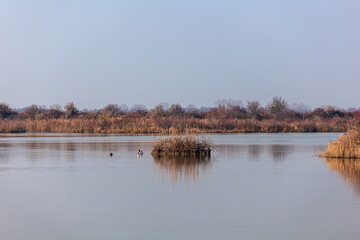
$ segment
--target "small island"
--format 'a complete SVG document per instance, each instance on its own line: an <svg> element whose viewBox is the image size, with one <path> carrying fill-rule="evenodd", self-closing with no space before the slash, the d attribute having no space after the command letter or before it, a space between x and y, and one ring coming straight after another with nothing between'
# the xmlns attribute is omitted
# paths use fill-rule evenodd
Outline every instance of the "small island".
<svg viewBox="0 0 360 240"><path fill-rule="evenodd" d="M151 155L160 156L164 155L169 156L210 156L212 145L211 140L204 137L201 138L197 135L174 135L172 136L159 138L155 141L153 150Z"/></svg>

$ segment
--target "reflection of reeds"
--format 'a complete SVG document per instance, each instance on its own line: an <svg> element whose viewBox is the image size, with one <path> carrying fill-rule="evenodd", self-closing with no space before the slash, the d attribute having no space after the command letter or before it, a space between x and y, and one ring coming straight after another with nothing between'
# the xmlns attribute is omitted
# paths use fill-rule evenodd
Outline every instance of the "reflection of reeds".
<svg viewBox="0 0 360 240"><path fill-rule="evenodd" d="M200 157L195 156L191 157L183 157L177 156L179 157L159 156L154 156L154 161L155 165L158 169L160 175L163 179L168 178L173 185L179 182L184 178L185 182L187 183L191 182L195 182L199 179L201 175L205 175L208 170L210 169L212 160L208 156Z"/></svg>
<svg viewBox="0 0 360 240"><path fill-rule="evenodd" d="M354 159L343 159L325 158L327 165L331 172L335 172L341 176L342 176L345 181L355 188L355 191L359 193L360 195L360 160Z"/></svg>
<svg viewBox="0 0 360 240"><path fill-rule="evenodd" d="M328 145L326 150L325 151L320 153L319 155L322 156L329 158L360 158L360 129L355 129L357 130L352 129L354 130L349 130L348 132L341 136L336 140L331 140Z"/></svg>
<svg viewBox="0 0 360 240"><path fill-rule="evenodd" d="M154 146L152 153L154 155L171 155L194 156L209 156L211 152L211 144L210 140L204 138L200 139L197 135L183 135L185 136L177 135L172 136L160 138L155 141Z"/></svg>

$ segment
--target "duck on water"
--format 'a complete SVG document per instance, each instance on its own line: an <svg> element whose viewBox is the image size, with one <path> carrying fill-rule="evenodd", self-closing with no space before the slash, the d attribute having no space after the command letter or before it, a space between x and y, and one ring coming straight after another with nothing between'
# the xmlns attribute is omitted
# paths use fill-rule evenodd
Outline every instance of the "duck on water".
<svg viewBox="0 0 360 240"><path fill-rule="evenodd" d="M138 150L137 153L138 156L142 156L143 155L143 151L142 150ZM113 155L112 151L109 155L111 158Z"/></svg>

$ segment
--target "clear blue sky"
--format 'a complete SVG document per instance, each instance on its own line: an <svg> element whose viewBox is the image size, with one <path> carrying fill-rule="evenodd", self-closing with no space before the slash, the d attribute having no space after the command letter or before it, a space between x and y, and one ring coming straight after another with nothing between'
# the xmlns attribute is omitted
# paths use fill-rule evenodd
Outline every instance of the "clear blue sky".
<svg viewBox="0 0 360 240"><path fill-rule="evenodd" d="M216 100L224 98L247 100L259 100L264 106L274 96L282 96L290 103L302 102L315 107L331 103L341 107L360 107L360 1L338 0L299 0L199 1L144 0L112 1L64 1L30 1L2 0L0 6L0 102L7 102L13 107L23 107L34 103L43 105L62 104L73 101L81 108L99 108L109 103L126 104L130 105L141 103L150 108L161 102L180 103L185 106L191 103L197 106L213 106Z"/></svg>

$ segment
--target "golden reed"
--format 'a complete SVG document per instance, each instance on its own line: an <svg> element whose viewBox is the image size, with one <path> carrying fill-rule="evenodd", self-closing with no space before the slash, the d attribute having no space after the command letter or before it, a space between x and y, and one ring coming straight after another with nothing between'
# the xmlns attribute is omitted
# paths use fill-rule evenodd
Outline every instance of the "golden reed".
<svg viewBox="0 0 360 240"><path fill-rule="evenodd" d="M328 158L337 158L356 159L360 159L360 129L358 128L356 129L351 129L343 135L338 138L338 139L330 141L325 151L319 153L319 155Z"/></svg>

